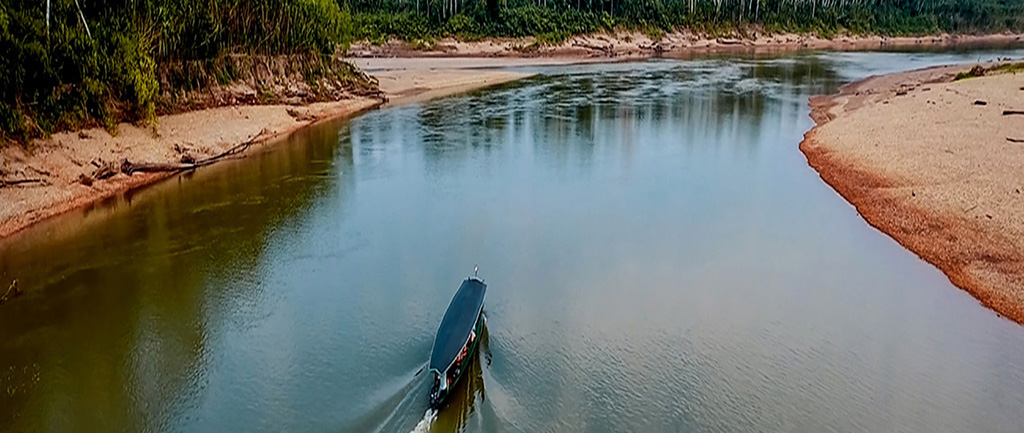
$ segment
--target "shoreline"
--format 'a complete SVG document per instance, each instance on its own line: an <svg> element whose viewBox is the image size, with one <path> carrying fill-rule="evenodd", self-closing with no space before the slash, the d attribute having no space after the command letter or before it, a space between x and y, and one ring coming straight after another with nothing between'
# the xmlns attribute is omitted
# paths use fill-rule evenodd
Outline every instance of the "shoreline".
<svg viewBox="0 0 1024 433"><path fill-rule="evenodd" d="M615 31L573 36L555 44L541 44L534 37L518 38L487 38L479 41L467 42L450 37L442 39L425 49L408 42L392 39L378 46L364 41L353 42L347 57L354 58L491 58L526 59L555 59L583 61L602 59L635 60L664 57L669 58L686 58L690 56L717 53L770 53L809 50L856 51L910 48L1005 45L1024 42L1024 34L1005 33L973 35L942 34L923 36L891 37L875 35L840 35L833 38L822 38L814 35L787 33L772 34L754 33L749 37L715 37L684 30L664 34L657 39L638 31Z"/></svg>
<svg viewBox="0 0 1024 433"><path fill-rule="evenodd" d="M185 161L186 156L197 160L225 155L238 146L266 146L297 130L323 121L350 116L379 106L382 101L364 96L338 101L313 103L303 106L274 105L230 106L160 116L157 131L125 123L120 124L118 136L112 136L102 128L92 128L71 132L56 133L49 138L33 140L30 150L20 146L9 146L0 150L0 167L6 181L32 179L37 181L0 187L0 241L37 223L109 198L116 195L147 186L187 170L132 173L114 173L103 180L92 176L108 163L113 167L127 161L137 164L175 164ZM246 155L240 152L236 155L232 153L223 160Z"/></svg>
<svg viewBox="0 0 1024 433"><path fill-rule="evenodd" d="M852 205L868 223L944 273L954 285L969 293L986 307L1019 324L1024 324L1024 171L1020 170L1024 155L1024 147L1010 139L1024 133L1019 120L1001 113L1004 109L1024 107L1024 76L1007 73L953 81L954 74L971 69L973 64L936 67L866 78L843 86L837 94L810 98L811 116L816 123L799 145L809 164L823 180ZM991 63L982 66L990 69L996 65Z"/></svg>
<svg viewBox="0 0 1024 433"><path fill-rule="evenodd" d="M544 47L525 53L511 47L531 42L531 38L462 42L452 51L443 40L439 50L393 50L405 43L383 45L370 52L356 43L347 59L376 78L386 99L363 97L304 105L236 105L161 116L155 130L123 123L116 138L99 128L59 133L45 139L34 140L28 148L15 145L0 149L0 241L46 219L170 177L176 172L120 174L102 180L90 178L101 165L113 166L126 159L133 163L175 164L189 159L200 160L218 155L252 139L259 147L301 128L329 119L352 116L375 107L413 103L515 81L534 74L504 70L508 68L633 61L662 57L681 57L720 52L778 52L802 50L861 50L906 46L935 47L977 44L1020 43L1022 35L1006 34L971 36L944 35L910 38L859 37L845 36L829 40L806 35L763 35L748 39L704 38L688 32L672 32L655 41L639 32L575 36L557 45ZM380 57L401 52L407 57ZM11 184L28 179L29 183Z"/></svg>
<svg viewBox="0 0 1024 433"><path fill-rule="evenodd" d="M233 105L160 116L155 129L125 123L119 124L117 136L112 136L102 128L91 128L54 134L48 138L33 140L30 146L11 145L0 149L0 241L46 220L136 189L144 188L180 173L198 168L171 171L122 173L125 161L138 165L176 165L192 160L227 160L244 156L254 147L273 145L282 138L300 129L333 119L348 118L379 107L418 102L519 80L534 74L503 71L459 69L431 69L380 73L382 98L354 96L339 101L310 103L305 105ZM109 177L95 176L104 166L114 170Z"/></svg>

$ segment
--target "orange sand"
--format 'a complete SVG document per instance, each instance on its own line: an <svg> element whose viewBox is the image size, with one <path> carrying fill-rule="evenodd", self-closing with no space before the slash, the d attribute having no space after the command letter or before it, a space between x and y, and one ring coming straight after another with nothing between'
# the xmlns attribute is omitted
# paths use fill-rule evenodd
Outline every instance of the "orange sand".
<svg viewBox="0 0 1024 433"><path fill-rule="evenodd" d="M954 284L972 294L986 306L1015 321L1024 324L1024 144L1010 140L1024 138L1024 116L1003 116L1004 109L1024 109L1024 75L1002 74L952 82L954 73L970 69L970 65L941 67L865 79L843 87L839 95L812 98L812 116L818 125L806 134L800 148L824 180L851 202L868 222L943 271Z"/></svg>

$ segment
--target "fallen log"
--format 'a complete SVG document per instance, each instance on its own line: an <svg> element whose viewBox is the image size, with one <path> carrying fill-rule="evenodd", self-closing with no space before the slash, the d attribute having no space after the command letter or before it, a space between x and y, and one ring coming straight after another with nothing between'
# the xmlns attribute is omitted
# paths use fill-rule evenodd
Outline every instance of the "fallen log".
<svg viewBox="0 0 1024 433"><path fill-rule="evenodd" d="M1024 143L1024 138L1020 138L1006 137L1006 140L1013 143Z"/></svg>
<svg viewBox="0 0 1024 433"><path fill-rule="evenodd" d="M266 128L259 133L255 135L245 142L237 145L221 153L211 157L202 159L189 163L150 163L146 162L136 163L131 162L126 159L121 162L120 171L126 175L130 175L136 172L173 172L190 170L211 164L222 159L245 151L266 132Z"/></svg>
<svg viewBox="0 0 1024 433"><path fill-rule="evenodd" d="M1024 111L1020 110L1004 110L1002 114L1005 116L1008 115L1024 115Z"/></svg>
<svg viewBox="0 0 1024 433"><path fill-rule="evenodd" d="M194 164L182 164L160 163L148 163L144 162L140 163L133 163L126 159L121 163L120 171L125 174L130 175L136 172L163 172L183 170L189 169L194 167Z"/></svg>
<svg viewBox="0 0 1024 433"><path fill-rule="evenodd" d="M94 165L97 165L97 169L92 173L92 178L97 179L105 179L115 175L118 171L116 164L112 162L100 164L96 164L94 161Z"/></svg>
<svg viewBox="0 0 1024 433"><path fill-rule="evenodd" d="M8 186L31 183L42 183L44 179L38 178L31 178L27 179L0 179L0 188Z"/></svg>

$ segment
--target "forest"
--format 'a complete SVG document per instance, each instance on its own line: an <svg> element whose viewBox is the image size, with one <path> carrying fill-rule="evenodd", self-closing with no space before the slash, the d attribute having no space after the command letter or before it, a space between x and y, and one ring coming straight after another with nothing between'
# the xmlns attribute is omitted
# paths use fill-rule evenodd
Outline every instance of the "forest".
<svg viewBox="0 0 1024 433"><path fill-rule="evenodd" d="M654 34L681 28L712 34L744 33L748 31L814 33L824 36L846 33L891 35L1017 31L1024 29L1024 0L249 0L5 0L0 5L0 143L20 141L78 127L98 125L113 129L119 121L152 122L158 113L160 97L181 83L161 77L161 71L183 62L215 64L229 54L306 56L329 70L339 65L336 54L355 39L378 43L392 37L413 41L431 41L448 35L465 39L536 36L540 42L557 42L573 35L624 28L642 30ZM218 80L231 81L231 68L221 68Z"/></svg>
<svg viewBox="0 0 1024 433"><path fill-rule="evenodd" d="M359 39L382 40L392 36L410 40L454 36L468 39L493 36L515 37L537 36L546 41L558 41L571 35L621 28L644 30L655 33L681 28L713 34L743 32L755 28L770 32L815 33L826 37L841 33L895 35L998 32L1024 29L1024 1L1015 0L429 0L350 0L354 21L354 36Z"/></svg>
<svg viewBox="0 0 1024 433"><path fill-rule="evenodd" d="M111 130L121 121L154 122L162 90L160 72L175 69L168 66L199 62L213 65L231 53L270 55L299 54L326 59L328 67L336 49L350 39L352 19L335 0L63 0L5 0L0 5L0 143L43 136L56 131L96 125L104 126ZM231 70L226 70L220 80L231 81Z"/></svg>

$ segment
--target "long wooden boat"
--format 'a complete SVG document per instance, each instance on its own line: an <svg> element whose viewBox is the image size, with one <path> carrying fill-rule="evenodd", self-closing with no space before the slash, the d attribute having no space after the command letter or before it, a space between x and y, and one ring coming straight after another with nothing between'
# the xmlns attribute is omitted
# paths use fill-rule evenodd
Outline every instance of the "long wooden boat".
<svg viewBox="0 0 1024 433"><path fill-rule="evenodd" d="M428 367L433 376L433 383L430 394L430 407L435 408L442 406L459 380L470 365L470 361L475 353L483 325L482 309L487 285L475 275L464 280L453 297L441 321L436 334Z"/></svg>

